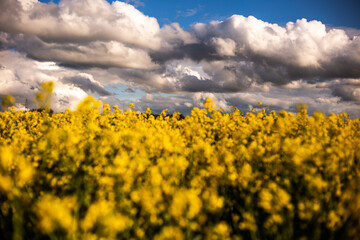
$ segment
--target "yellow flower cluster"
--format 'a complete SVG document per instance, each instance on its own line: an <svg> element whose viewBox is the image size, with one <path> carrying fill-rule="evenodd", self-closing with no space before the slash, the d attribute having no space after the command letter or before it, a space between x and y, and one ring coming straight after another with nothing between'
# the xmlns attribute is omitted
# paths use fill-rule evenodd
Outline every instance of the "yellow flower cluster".
<svg viewBox="0 0 360 240"><path fill-rule="evenodd" d="M0 113L0 235L2 239L202 239L360 239L360 119L349 119L346 114L324 116L318 112L309 117L305 106L300 106L296 115L283 111L276 113L265 109L244 114L235 108L229 114L217 109L211 98L204 102L205 109L193 108L190 116L181 119L179 112L168 116L165 109L159 116L151 115L150 108L144 113L135 112L133 103L126 111L105 104L100 112L100 102L88 96L78 107L76 111L67 110L63 113L37 112L7 111ZM37 97L44 108L49 107L46 89L54 87L50 85Z"/></svg>

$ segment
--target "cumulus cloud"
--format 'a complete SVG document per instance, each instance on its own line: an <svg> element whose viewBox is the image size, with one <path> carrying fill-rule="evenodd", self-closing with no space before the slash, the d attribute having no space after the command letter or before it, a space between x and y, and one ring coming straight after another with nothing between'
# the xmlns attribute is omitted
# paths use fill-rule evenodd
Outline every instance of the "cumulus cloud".
<svg viewBox="0 0 360 240"><path fill-rule="evenodd" d="M284 27L262 21L251 16L247 17L235 15L223 21L213 21L208 24L200 23L194 25L192 31L192 42L187 43L179 36L178 41L172 40L172 49L160 50L151 52L152 59L159 64L166 64L175 60L190 59L197 63L202 64L207 75L211 76L212 82L206 84L191 76L184 78L184 90L189 89L198 91L198 87L188 88L190 82L197 86L204 85L203 91L211 91L215 88L220 92L246 91L253 90L255 85L261 85L265 83L271 83L280 87L295 81L314 82L329 81L340 78L360 78L360 37L355 36L349 37L343 29L329 29L322 23L318 21L309 21L302 19L295 22L290 22Z"/></svg>
<svg viewBox="0 0 360 240"><path fill-rule="evenodd" d="M53 62L40 62L26 58L25 56L18 53L14 53L9 51L0 51L0 97L2 97L9 94L15 97L19 107L23 109L25 106L25 102L27 102L30 108L37 108L33 100L33 99L41 84L46 81L52 81L55 83L55 87L53 95L53 99L51 107L56 111L63 111L67 108L75 109L76 105L89 93L94 93L103 96L111 95L102 84L96 81L91 75L74 70L65 69L57 65Z"/></svg>
<svg viewBox="0 0 360 240"><path fill-rule="evenodd" d="M347 109L358 115L360 98L360 31L356 29L330 27L318 21L309 21L302 19L281 26L263 21L252 16L234 15L223 21L213 21L209 23L198 23L185 31L177 22L160 27L156 19L144 14L129 3L140 6L142 1L115 1L111 4L104 0L62 0L57 4L51 3L47 4L34 0L0 0L0 70L1 84L0 95L13 94L20 99L30 99L41 83L46 80L56 81L55 97L60 104L56 107L59 111L65 106L73 106L86 94L93 93L109 103L123 101L104 87L110 85L122 84L128 93L139 89L149 94L139 100L139 106L144 106L148 103L157 108L164 102L170 104L170 108L188 111L190 107L199 105L204 96L212 96L223 109L230 109L230 105L238 105L245 109L255 105L259 100L276 108L293 109L297 102L309 102L312 109L339 112L341 108Z"/></svg>
<svg viewBox="0 0 360 240"><path fill-rule="evenodd" d="M229 38L212 38L211 40L211 44L215 46L216 52L221 56L235 56L236 44L237 43L233 40Z"/></svg>
<svg viewBox="0 0 360 240"><path fill-rule="evenodd" d="M106 67L113 66L120 67L149 69L158 67L152 61L145 49L156 49L160 47L159 26L156 19L146 16L129 4L117 1L110 4L104 0L86 0L76 1L66 0L60 1L59 5L53 4L46 4L33 0L10 1L6 0L1 2L2 11L0 15L1 47L10 48L27 53L30 57L38 60L62 62L69 64Z"/></svg>
<svg viewBox="0 0 360 240"><path fill-rule="evenodd" d="M35 0L2 0L0 5L2 10L0 16L0 30L8 33L19 34L35 35L47 42L67 42L110 41L115 41L147 48L155 49L160 47L160 40L157 34L160 29L156 19L145 15L139 11L133 6L124 2L116 1L111 4L104 0L82 0L78 1L68 0L59 1L59 5L53 4L45 4Z"/></svg>
<svg viewBox="0 0 360 240"><path fill-rule="evenodd" d="M247 18L243 16L235 15L222 22L212 22L209 24L196 24L194 27L195 34L204 44L214 46L216 50L216 55L224 56L223 48L219 47L220 39L224 39L222 45L226 45L226 40L230 43L236 42L236 47L230 47L233 51L226 54L236 56L228 61L231 65L233 62L246 61L248 75L256 74L263 82L272 82L276 84L282 84L296 80L302 79L315 80L325 80L342 77L347 78L351 77L355 78L360 76L360 38L353 38L351 41L344 31L340 29L332 29L326 32L326 26L320 22L316 21L308 21L304 19L299 20L294 23L290 22L284 27L274 24L264 22L251 16Z"/></svg>

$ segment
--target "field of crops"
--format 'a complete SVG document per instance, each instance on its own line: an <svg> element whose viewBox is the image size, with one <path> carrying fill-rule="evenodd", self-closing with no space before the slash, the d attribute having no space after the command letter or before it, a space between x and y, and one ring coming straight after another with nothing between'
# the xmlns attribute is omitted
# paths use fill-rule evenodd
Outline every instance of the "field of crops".
<svg viewBox="0 0 360 240"><path fill-rule="evenodd" d="M277 113L264 109L260 112L240 113L235 107L230 114L215 109L215 105L209 98L204 102L204 109L194 108L189 116L181 119L179 114L166 115L166 111L155 117L148 108L145 113L135 112L133 104L126 111L105 104L100 114L100 103L89 96L79 105L77 110L51 114L46 111L40 112L7 111L0 114L0 239L211 239L360 239L360 119L349 119L346 114L324 116L321 112L307 116L306 106L300 106L297 115L283 111Z"/></svg>

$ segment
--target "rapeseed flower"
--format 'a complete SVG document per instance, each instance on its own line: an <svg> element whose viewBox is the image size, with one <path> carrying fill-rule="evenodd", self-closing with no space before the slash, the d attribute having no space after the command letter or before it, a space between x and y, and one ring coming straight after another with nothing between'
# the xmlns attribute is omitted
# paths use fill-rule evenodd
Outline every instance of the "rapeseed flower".
<svg viewBox="0 0 360 240"><path fill-rule="evenodd" d="M63 113L10 111L0 112L0 235L10 239L16 229L16 236L33 236L37 238L90 239L236 239L308 238L343 236L348 239L355 239L359 236L360 198L360 184L359 169L360 119L351 119L345 114L327 115L317 112L308 117L306 105L299 106L297 115L284 111L277 112L264 109L254 109L254 113L242 113L235 107L231 113L225 113L210 99L205 99L204 108L192 108L191 115L180 119L180 113L168 114L166 109L158 116L152 114L149 108L143 113L136 112L134 104L123 110L105 104L100 112L101 102L92 97L88 97L78 105L76 112L68 109ZM41 101L50 103L52 84L42 86Z"/></svg>

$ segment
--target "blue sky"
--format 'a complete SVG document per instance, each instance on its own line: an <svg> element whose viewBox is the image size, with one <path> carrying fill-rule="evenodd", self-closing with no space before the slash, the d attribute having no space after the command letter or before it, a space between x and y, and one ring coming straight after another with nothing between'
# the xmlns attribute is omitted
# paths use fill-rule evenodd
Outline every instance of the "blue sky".
<svg viewBox="0 0 360 240"><path fill-rule="evenodd" d="M339 1L334 0L322 1L313 1L305 0L301 1L277 0L273 1L265 0L238 0L234 1L228 0L216 1L212 0L190 1L192 0L174 1L148 1L144 0L145 6L139 8L145 13L154 16L162 23L166 23L167 19L171 21L178 21L185 27L195 22L207 22L211 20L217 20L224 19L234 14L240 14L246 16L252 15L264 21L275 23L283 24L289 21L296 21L297 19L306 18L309 20L319 20L325 23L337 26L343 26L360 28L360 2L355 0L349 0Z"/></svg>
<svg viewBox="0 0 360 240"><path fill-rule="evenodd" d="M220 107L229 112L234 105L244 112L252 109L260 101L274 110L296 111L297 103L307 103L310 112L319 110L327 113L340 113L344 111L355 117L360 117L360 0L327 1L243 0L232 1L228 0L216 1L211 0L189 1L130 0L120 1L92 0L68 0L56 1L22 0L0 0L0 99L9 94L15 96L19 109L26 100L35 107L31 100L42 82L50 80L55 81L55 92L52 108L56 111L62 111L68 107L73 109L88 94L94 95L105 103L125 107L134 102L138 110L142 111L149 107L156 113L166 108L171 112L177 111L188 115L193 107L201 107L204 100L209 96Z"/></svg>
<svg viewBox="0 0 360 240"><path fill-rule="evenodd" d="M155 17L161 25L173 22L179 22L182 27L186 28L197 22L208 22L212 20L223 20L234 14L238 14L246 16L252 15L259 19L272 23L276 23L283 25L290 21L295 21L302 18L309 20L318 20L324 23L332 26L343 27L360 28L360 0L304 0L300 1L278 0L268 1L270 0L200 0L196 1L188 0L175 1L151 0L142 0L140 1L129 1L129 3L134 5L141 11L149 16ZM41 2L51 2L47 0L41 0ZM59 0L52 1L58 4Z"/></svg>

